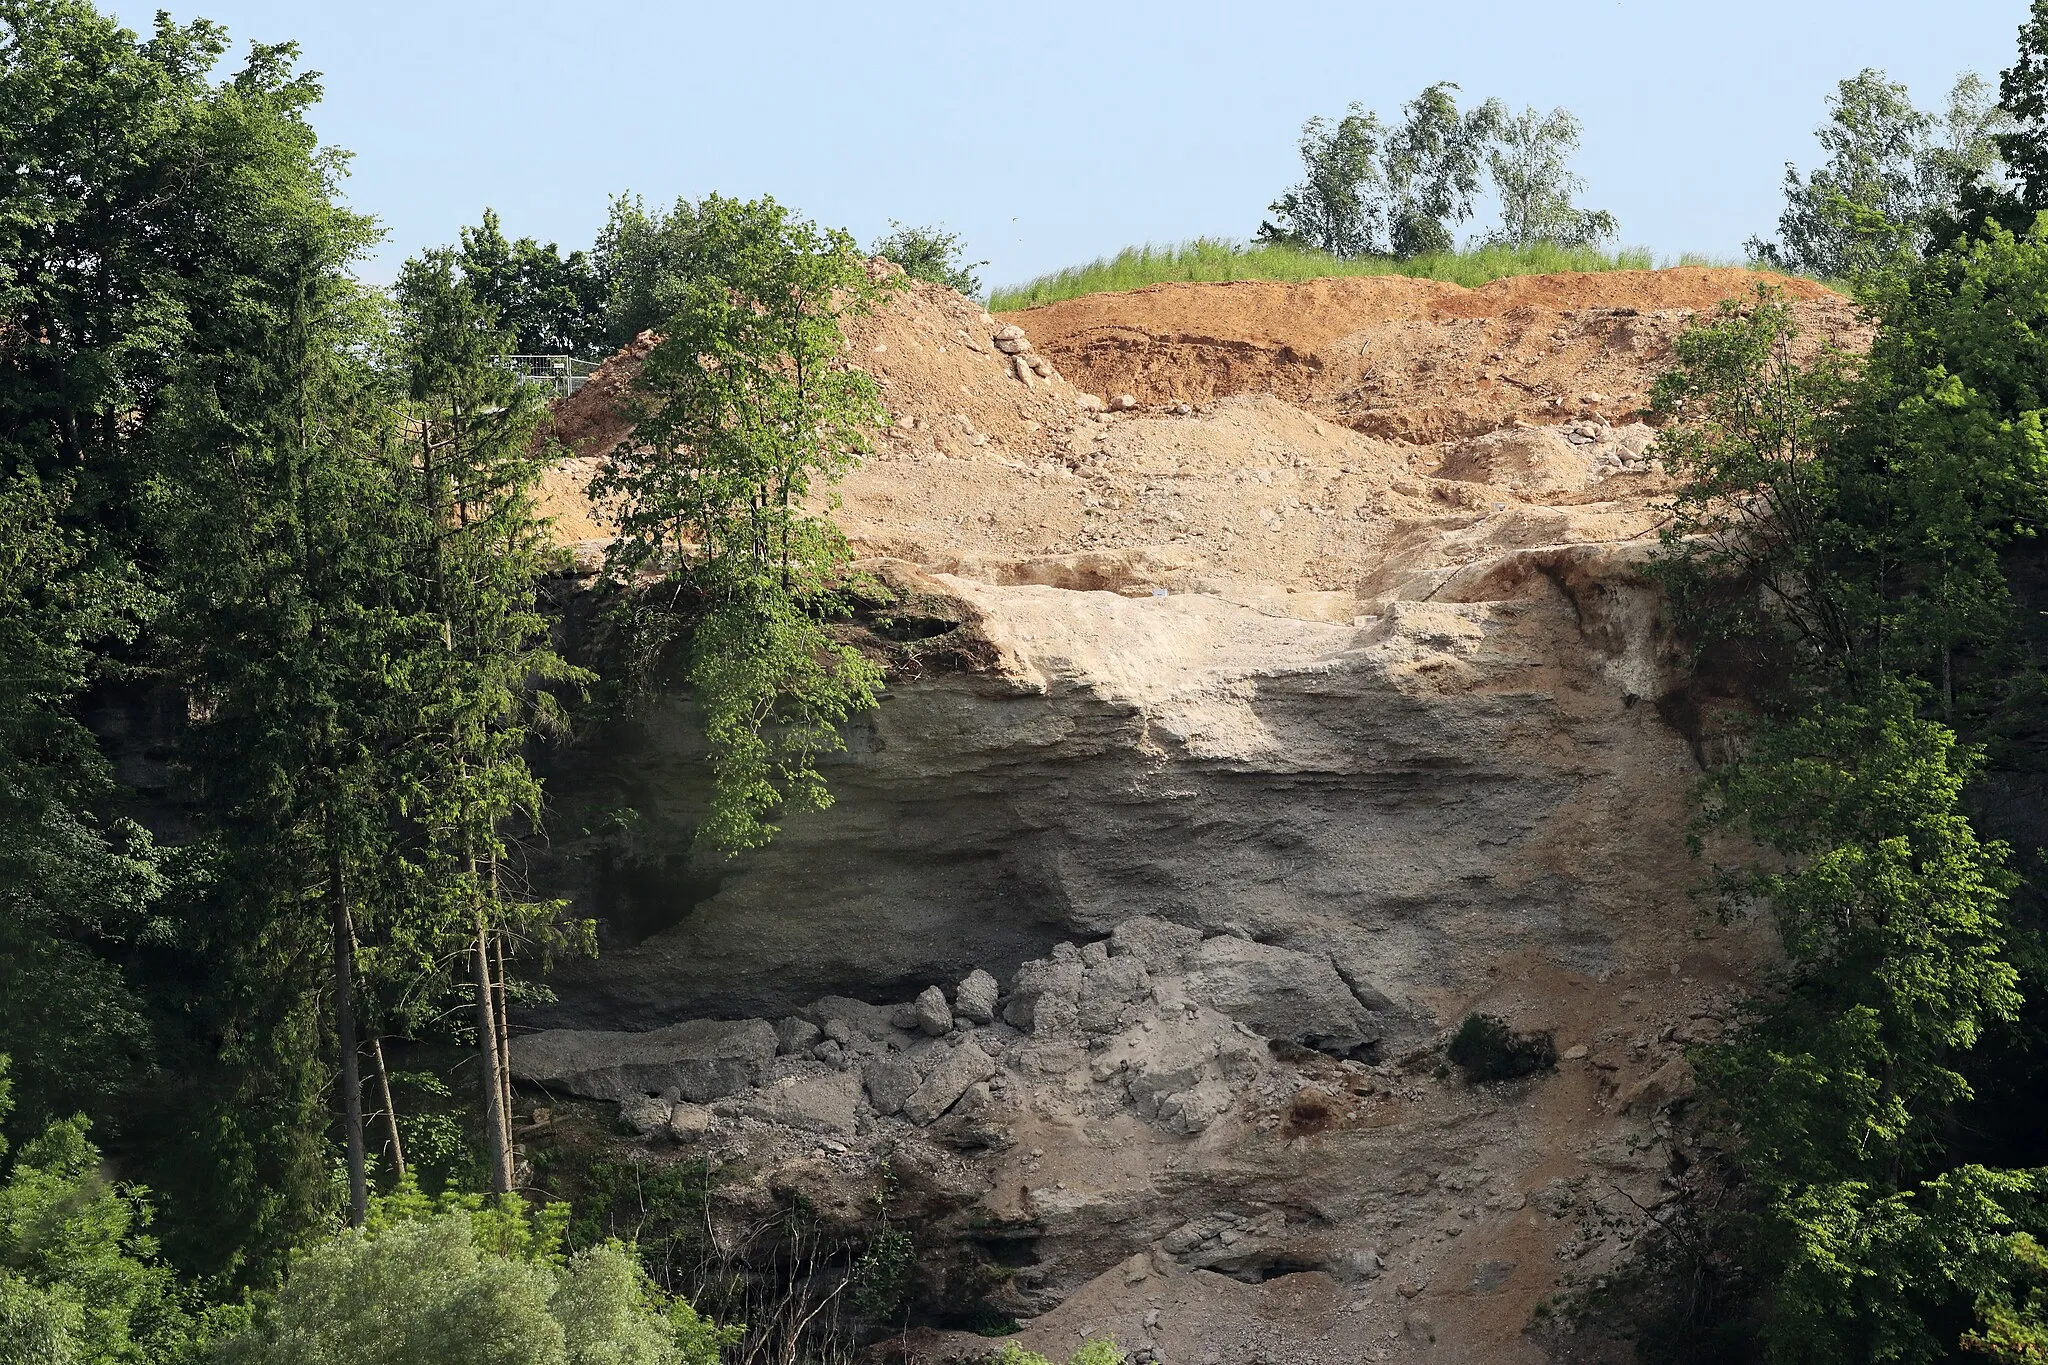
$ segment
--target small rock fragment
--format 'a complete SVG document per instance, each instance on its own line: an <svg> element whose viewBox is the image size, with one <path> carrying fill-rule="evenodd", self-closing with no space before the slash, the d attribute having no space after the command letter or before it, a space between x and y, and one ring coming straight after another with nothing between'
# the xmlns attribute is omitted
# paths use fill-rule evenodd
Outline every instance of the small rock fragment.
<svg viewBox="0 0 2048 1365"><path fill-rule="evenodd" d="M687 1102L679 1102L672 1107L668 1120L668 1131L671 1138L678 1142L689 1142L701 1138L709 1129L712 1117L710 1109L704 1106Z"/></svg>
<svg viewBox="0 0 2048 1365"><path fill-rule="evenodd" d="M938 1037L950 1032L953 1026L953 1018L944 994L938 986L930 986L920 993L913 1005L915 1026L927 1036Z"/></svg>
<svg viewBox="0 0 2048 1365"><path fill-rule="evenodd" d="M1568 1061L1576 1061L1585 1059L1589 1054L1589 1048L1582 1044L1570 1047L1561 1054L1561 1060Z"/></svg>
<svg viewBox="0 0 2048 1365"><path fill-rule="evenodd" d="M778 1054L783 1055L797 1055L808 1051L820 1040L821 1030L814 1024L799 1017L791 1016L778 1021L775 1025Z"/></svg>
<svg viewBox="0 0 2048 1365"><path fill-rule="evenodd" d="M977 968L959 983L955 991L953 1009L958 1015L976 1024L987 1024L993 1022L1000 985L990 973Z"/></svg>
<svg viewBox="0 0 2048 1365"><path fill-rule="evenodd" d="M1692 1095L1695 1088L1695 1077L1689 1062L1681 1057L1668 1063L1624 1092L1620 1105L1622 1111L1648 1114L1662 1110Z"/></svg>
<svg viewBox="0 0 2048 1365"><path fill-rule="evenodd" d="M1137 409L1138 401L1134 395L1126 393L1114 396L1109 400L1108 407L1110 411L1129 411Z"/></svg>
<svg viewBox="0 0 2048 1365"><path fill-rule="evenodd" d="M666 1131L670 1121L672 1101L635 1093L626 1097L620 1103L620 1119L644 1139Z"/></svg>

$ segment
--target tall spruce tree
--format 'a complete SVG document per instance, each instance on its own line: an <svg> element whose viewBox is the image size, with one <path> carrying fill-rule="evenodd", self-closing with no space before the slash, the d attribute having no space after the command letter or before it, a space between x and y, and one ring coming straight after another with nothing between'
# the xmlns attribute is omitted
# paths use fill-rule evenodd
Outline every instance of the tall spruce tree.
<svg viewBox="0 0 2048 1365"><path fill-rule="evenodd" d="M556 557L532 497L545 462L538 429L546 410L535 389L518 382L504 361L515 341L451 252L441 249L406 264L396 289L408 401L406 429L420 604L432 637L416 641L404 672L417 723L398 752L400 806L427 834L407 860L409 899L435 909L407 942L415 973L424 974L458 942L469 964L492 1185L503 1193L513 1178L503 938L510 935L554 946L563 939L562 903L522 898L504 866L511 836L540 826L542 790L522 755L529 736L560 721L548 684L579 685L590 677L554 652L535 599L539 581Z"/></svg>

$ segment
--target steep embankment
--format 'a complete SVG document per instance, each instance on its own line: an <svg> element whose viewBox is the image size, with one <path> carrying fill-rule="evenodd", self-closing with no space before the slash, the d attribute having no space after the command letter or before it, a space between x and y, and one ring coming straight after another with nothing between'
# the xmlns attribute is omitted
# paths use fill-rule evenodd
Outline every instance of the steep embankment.
<svg viewBox="0 0 2048 1365"><path fill-rule="evenodd" d="M692 863L686 851L703 790L683 701L574 755L549 776L558 804L637 808L631 835L562 841L547 878L604 920L605 956L562 973L548 1033L519 1044L523 1076L563 1091L626 1100L640 1123L729 1161L732 1217L781 1190L844 1187L887 1160L926 1240L951 1259L918 1282L926 1310L976 1306L1031 1319L1025 1339L1064 1352L1097 1330L1178 1361L1543 1358L1524 1331L1539 1300L1624 1255L1643 1218L1683 1182L1684 1041L1711 1034L1765 949L1756 935L1699 918L1682 833L1704 720L1640 572L1668 489L1640 403L1691 312L1753 287L1747 272L1691 270L1507 280L1480 290L1406 279L1163 286L995 319L951 293L921 285L849 335L849 356L879 379L896 425L843 489L842 525L906 599L899 675L831 774L839 804L729 867ZM1556 1036L1558 1071L1487 1087L1437 1073L1442 1032L1474 1009ZM637 359L625 354L556 415L577 450L548 493L572 539L603 535L579 491L600 452L629 433L614 404ZM1844 300L1791 281L1810 342L1861 340ZM588 1033L753 1015L782 1022L629 1037ZM984 1348L975 1338L930 1338L935 1356Z"/></svg>

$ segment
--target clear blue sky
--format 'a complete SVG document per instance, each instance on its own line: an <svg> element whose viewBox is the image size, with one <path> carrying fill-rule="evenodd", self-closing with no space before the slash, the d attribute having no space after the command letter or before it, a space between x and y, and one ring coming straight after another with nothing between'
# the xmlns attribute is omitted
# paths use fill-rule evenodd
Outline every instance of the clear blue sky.
<svg viewBox="0 0 2048 1365"><path fill-rule="evenodd" d="M1833 82L1867 65L1883 68L1932 108L1961 69L1992 75L2010 62L2025 0L1453 0L1286 5L1040 0L1009 4L612 3L165 0L176 16L219 19L238 41L296 39L328 92L316 120L324 139L356 153L349 197L389 227L376 278L496 206L509 232L585 246L603 220L608 194L629 189L653 199L764 192L869 241L893 218L962 232L991 283L1013 282L1137 242L1251 233L1264 206L1296 176L1296 133L1304 117L1359 101L1386 113L1432 80L1457 80L1468 96L1571 109L1585 121L1584 204L1617 212L1627 244L1735 256L1748 235L1774 228L1783 161L1814 162L1813 131ZM145 31L157 4L122 2L113 11Z"/></svg>

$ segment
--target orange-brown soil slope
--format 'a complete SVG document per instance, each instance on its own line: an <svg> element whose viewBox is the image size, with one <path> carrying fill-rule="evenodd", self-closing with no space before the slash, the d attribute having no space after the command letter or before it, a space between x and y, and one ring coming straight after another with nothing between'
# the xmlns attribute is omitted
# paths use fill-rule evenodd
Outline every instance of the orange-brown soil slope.
<svg viewBox="0 0 2048 1365"><path fill-rule="evenodd" d="M1336 278L1299 283L1163 284L1128 293L1088 296L1009 315L1075 382L1106 393L1129 392L1145 402L1197 401L1244 392L1268 392L1362 432L1407 440L1432 441L1482 434L1520 416L1539 419L1577 408L1587 392L1601 400L1587 406L1618 417L1641 406L1649 379L1687 319L1727 298L1749 296L1760 283L1780 290L1828 334L1849 326L1847 302L1811 281L1737 269L1688 267L1668 270L1580 273L1504 278L1477 289L1401 277Z"/></svg>
<svg viewBox="0 0 2048 1365"><path fill-rule="evenodd" d="M1722 268L1508 278L1478 289L1403 277L1176 285L1087 297L999 319L951 291L919 283L849 330L848 359L877 377L894 423L843 486L839 519L860 550L990 582L1133 589L1258 584L1291 596L1287 612L1347 619L1356 598L1384 593L1414 572L1453 568L1515 546L1630 539L1654 527L1653 503L1668 487L1639 411L1677 336L1696 314L1769 283L1791 298L1807 343L1862 344L1862 328L1847 301L1809 282ZM556 432L576 453L552 474L543 498L562 538L596 548L606 529L581 492L601 457L631 432L617 405L646 341L619 354L578 394L556 406ZM1043 375L995 344L1006 321L1022 327ZM1132 411L1099 410L1120 393L1136 397Z"/></svg>

